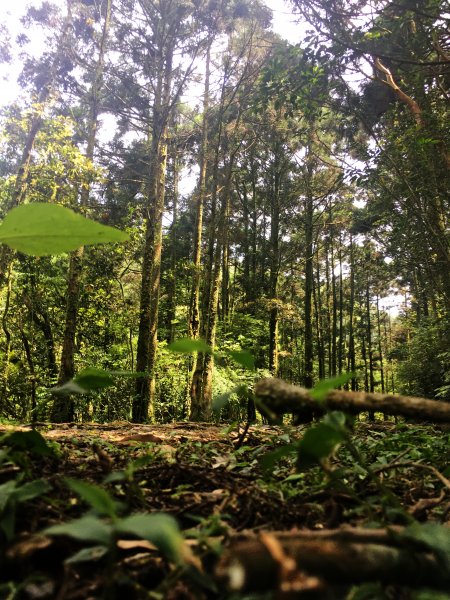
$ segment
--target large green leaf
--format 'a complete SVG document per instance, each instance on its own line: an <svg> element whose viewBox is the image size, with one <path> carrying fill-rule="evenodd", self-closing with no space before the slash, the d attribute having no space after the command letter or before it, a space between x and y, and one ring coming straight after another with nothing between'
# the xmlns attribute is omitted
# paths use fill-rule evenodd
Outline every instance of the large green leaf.
<svg viewBox="0 0 450 600"><path fill-rule="evenodd" d="M17 487L14 493L14 497L15 501L20 503L29 501L51 490L52 489L51 485L47 482L43 480L34 480Z"/></svg>
<svg viewBox="0 0 450 600"><path fill-rule="evenodd" d="M57 254L72 251L81 246L110 242L122 242L128 240L128 235L121 231L90 220L62 206L45 203L33 203L16 207L9 212L0 226L0 241L14 249L27 254L38 256Z"/></svg>
<svg viewBox="0 0 450 600"><path fill-rule="evenodd" d="M298 450L297 469L300 470L315 465L320 464L332 455L346 438L346 433L344 425L345 421L345 417L343 413L337 412L326 416L323 421L307 430L298 444Z"/></svg>
<svg viewBox="0 0 450 600"><path fill-rule="evenodd" d="M113 537L113 528L96 517L92 516L85 516L78 519L65 523L49 527L43 531L44 534L54 536L67 536L85 542L92 542L106 546L109 546Z"/></svg>
<svg viewBox="0 0 450 600"><path fill-rule="evenodd" d="M76 394L84 394L110 387L115 383L113 378L118 377L131 378L146 377L149 373L141 372L117 371L112 371L101 369L94 367L87 367L79 372L75 377L64 384L51 389L51 393L59 395Z"/></svg>
<svg viewBox="0 0 450 600"><path fill-rule="evenodd" d="M255 366L255 358L250 352L246 351L239 351L227 350L226 353L237 363L242 366L246 369L250 370L254 370Z"/></svg>
<svg viewBox="0 0 450 600"><path fill-rule="evenodd" d="M0 485L0 515L4 510L9 501L13 498L15 490L17 485L15 480L10 480Z"/></svg>
<svg viewBox="0 0 450 600"><path fill-rule="evenodd" d="M44 456L50 456L54 455L54 450L48 446L44 437L37 430L32 430L30 431L16 431L6 434L0 438L0 444L5 445L16 450L23 451L28 451L33 454Z"/></svg>
<svg viewBox="0 0 450 600"><path fill-rule="evenodd" d="M169 345L168 349L173 352L184 353L200 352L205 353L212 353L210 346L204 341L200 339L184 338L177 340Z"/></svg>
<svg viewBox="0 0 450 600"><path fill-rule="evenodd" d="M335 377L328 379L324 379L319 381L310 392L310 394L315 400L322 401L326 398L327 394L330 390L338 388L346 383L356 376L354 373L343 373Z"/></svg>
<svg viewBox="0 0 450 600"><path fill-rule="evenodd" d="M101 514L108 516L114 519L116 516L116 503L113 498L109 495L107 491L100 487L86 482L70 479L66 479L68 486L75 492L96 511Z"/></svg>
<svg viewBox="0 0 450 600"><path fill-rule="evenodd" d="M174 518L169 515L161 514L135 514L121 520L116 526L116 532L131 535L150 541L164 553L168 558L174 562L178 562L182 561L182 551L184 542L183 537Z"/></svg>
<svg viewBox="0 0 450 600"><path fill-rule="evenodd" d="M441 563L443 569L450 572L450 532L449 528L438 523L414 523L406 528L400 537L420 542L428 547L436 556Z"/></svg>
<svg viewBox="0 0 450 600"><path fill-rule="evenodd" d="M103 389L112 386L114 382L111 372L93 367L87 367L79 372L74 378L72 382L88 391L92 390Z"/></svg>

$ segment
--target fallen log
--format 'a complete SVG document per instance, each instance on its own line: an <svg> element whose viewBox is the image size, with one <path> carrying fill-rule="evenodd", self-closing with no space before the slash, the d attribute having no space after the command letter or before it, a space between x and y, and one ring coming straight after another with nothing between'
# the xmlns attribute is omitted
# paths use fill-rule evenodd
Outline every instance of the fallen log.
<svg viewBox="0 0 450 600"><path fill-rule="evenodd" d="M323 414L328 410L340 410L352 414L357 414L368 411L401 416L418 421L428 421L450 423L450 403L422 398L380 393L337 390L330 390L325 394L325 398L320 402L311 396L311 391L301 387L290 384L275 378L264 378L257 382L254 389L255 395L261 402L260 409L268 414L272 413L277 416L287 413L304 416L308 415L315 416Z"/></svg>
<svg viewBox="0 0 450 600"><path fill-rule="evenodd" d="M340 530L293 532L294 533L278 532L265 533L232 543L222 556L216 568L216 575L232 592L253 593L272 590L293 591L316 591L325 590L330 586L356 585L368 582L380 582L385 585L407 586L416 589L421 587L448 591L450 584L450 574L420 542L411 544L395 534L401 530L371 530L344 528Z"/></svg>

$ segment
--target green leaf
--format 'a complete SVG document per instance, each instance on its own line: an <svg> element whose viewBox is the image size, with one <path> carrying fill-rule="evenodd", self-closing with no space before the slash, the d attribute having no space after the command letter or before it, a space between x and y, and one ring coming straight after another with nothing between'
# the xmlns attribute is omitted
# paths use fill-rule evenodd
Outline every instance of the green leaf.
<svg viewBox="0 0 450 600"><path fill-rule="evenodd" d="M308 467L319 464L331 456L345 439L345 432L338 429L335 426L325 422L322 422L317 425L312 427L306 431L303 437L298 444L298 452L297 469L301 470Z"/></svg>
<svg viewBox="0 0 450 600"><path fill-rule="evenodd" d="M443 569L450 572L450 529L446 526L435 523L414 523L403 531L401 535L402 538L418 541L426 545L436 556L441 563Z"/></svg>
<svg viewBox="0 0 450 600"><path fill-rule="evenodd" d="M235 351L227 350L226 353L228 355L237 363L247 369L251 370L255 370L255 359L251 353L247 351Z"/></svg>
<svg viewBox="0 0 450 600"><path fill-rule="evenodd" d="M74 564L82 562L95 562L101 559L108 552L108 548L103 545L95 546L82 549L65 561L65 564Z"/></svg>
<svg viewBox="0 0 450 600"><path fill-rule="evenodd" d="M91 390L88 390L76 384L73 380L69 380L69 381L60 386L57 386L50 389L50 392L55 395L61 395L61 396L73 394L86 394L91 393Z"/></svg>
<svg viewBox="0 0 450 600"><path fill-rule="evenodd" d="M74 250L81 246L110 242L122 242L128 240L128 235L121 231L90 220L78 214L63 206L46 203L32 203L15 207L8 213L0 227L0 241L14 249L27 254L39 256L64 253Z"/></svg>
<svg viewBox="0 0 450 600"><path fill-rule="evenodd" d="M333 378L326 379L319 381L310 392L311 397L312 397L318 401L323 401L326 397L328 391L338 388L346 383L356 376L354 373L343 373Z"/></svg>
<svg viewBox="0 0 450 600"><path fill-rule="evenodd" d="M168 350L173 352L184 353L200 352L205 353L212 353L211 347L204 341L200 339L199 340L188 338L182 338L168 345Z"/></svg>
<svg viewBox="0 0 450 600"><path fill-rule="evenodd" d="M93 516L84 516L70 522L52 526L43 531L44 534L52 536L67 536L85 542L93 542L105 546L109 546L112 540L113 532L113 528L98 518Z"/></svg>
<svg viewBox="0 0 450 600"><path fill-rule="evenodd" d="M51 485L47 482L43 480L35 480L28 483L26 483L17 488L14 493L14 499L19 503L28 501L33 499L51 490L52 489Z"/></svg>
<svg viewBox="0 0 450 600"><path fill-rule="evenodd" d="M148 540L161 550L172 562L182 562L184 539L174 518L168 515L160 513L161 514L138 514L132 515L121 520L116 526L116 532L135 536L140 539Z"/></svg>
<svg viewBox="0 0 450 600"><path fill-rule="evenodd" d="M105 370L94 367L87 367L81 371L71 380L60 386L52 388L51 392L58 395L77 394L84 394L114 386L114 377L138 378L148 376L148 373L142 372L118 371L113 371Z"/></svg>
<svg viewBox="0 0 450 600"><path fill-rule="evenodd" d="M73 379L74 384L88 391L107 388L115 384L110 372L105 370L92 367L87 367L79 372Z"/></svg>
<svg viewBox="0 0 450 600"><path fill-rule="evenodd" d="M76 493L96 511L101 514L108 516L114 519L117 515L117 505L115 501L106 490L95 485L81 481L70 479L66 479L68 486Z"/></svg>
<svg viewBox="0 0 450 600"><path fill-rule="evenodd" d="M29 431L17 431L6 434L0 438L0 443L16 450L27 451L40 456L53 456L54 452L52 448L48 446L44 437L37 430L33 430Z"/></svg>
<svg viewBox="0 0 450 600"><path fill-rule="evenodd" d="M260 460L260 464L263 470L268 471L272 470L275 464L283 458L289 456L293 456L297 452L298 448L298 444L287 444L267 453L262 456Z"/></svg>
<svg viewBox="0 0 450 600"><path fill-rule="evenodd" d="M13 496L16 488L16 480L10 480L0 485L0 515L4 511L5 507Z"/></svg>
<svg viewBox="0 0 450 600"><path fill-rule="evenodd" d="M214 398L212 402L212 409L215 414L219 414L222 409L226 406L230 399L232 395L238 393L242 386L236 386Z"/></svg>

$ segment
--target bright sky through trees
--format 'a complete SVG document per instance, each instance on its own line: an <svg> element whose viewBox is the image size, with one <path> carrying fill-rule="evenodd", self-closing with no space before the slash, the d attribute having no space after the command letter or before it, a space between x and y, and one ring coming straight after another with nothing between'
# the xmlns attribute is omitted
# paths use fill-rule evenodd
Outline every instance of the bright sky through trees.
<svg viewBox="0 0 450 600"><path fill-rule="evenodd" d="M12 42L19 33L25 32L29 38L31 47L37 54L41 54L43 47L43 40L40 32L36 30L24 30L21 20L28 6L39 6L42 2L38 0L16 0L12 2L4 0L0 4L0 22L5 24L10 33ZM285 0L264 0L266 5L273 11L273 28L279 35L293 43L298 42L302 28L293 16L289 3ZM0 80L1 84L0 105L5 105L12 101L21 92L16 82L21 69L21 60L16 51L12 65L0 65ZM54 4L64 5L64 0L53 0Z"/></svg>

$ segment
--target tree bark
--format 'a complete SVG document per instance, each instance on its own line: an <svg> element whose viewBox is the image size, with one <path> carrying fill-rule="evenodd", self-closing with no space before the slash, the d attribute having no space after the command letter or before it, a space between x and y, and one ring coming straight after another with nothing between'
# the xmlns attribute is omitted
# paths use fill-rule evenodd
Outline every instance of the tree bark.
<svg viewBox="0 0 450 600"><path fill-rule="evenodd" d="M199 162L200 169L199 176L196 209L196 218L194 239L193 272L188 328L189 337L194 339L198 338L200 331L200 298L201 266L204 206L206 198L206 183L208 163L208 127L209 111L210 77L211 48L212 40L210 40L207 47L205 69L205 78L203 100L203 110Z"/></svg>
<svg viewBox="0 0 450 600"><path fill-rule="evenodd" d="M170 96L172 77L173 45L163 54L163 47L161 44L154 104L149 179L148 210L144 248L140 301L140 313L136 364L137 372L146 374L137 378L135 395L132 405L132 422L142 423L153 418L155 391L155 365L157 349L157 337L161 266L162 240L162 222L164 207L166 166L167 160L168 112L170 104Z"/></svg>
<svg viewBox="0 0 450 600"><path fill-rule="evenodd" d="M75 376L75 338L77 330L78 312L79 299L83 266L84 247L78 249L70 254L66 298L66 314L58 383L60 386ZM87 126L88 132L85 156L93 162L97 136L100 107L100 96L103 86L103 78L104 64L111 19L112 0L108 0L99 48L99 52L94 71L94 76L89 95L89 114ZM67 422L73 420L73 402L70 396L55 396L51 414L52 422ZM84 212L89 205L90 184L85 182L80 189L80 208Z"/></svg>

